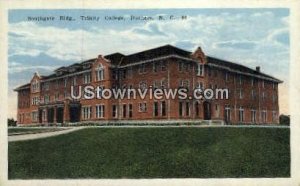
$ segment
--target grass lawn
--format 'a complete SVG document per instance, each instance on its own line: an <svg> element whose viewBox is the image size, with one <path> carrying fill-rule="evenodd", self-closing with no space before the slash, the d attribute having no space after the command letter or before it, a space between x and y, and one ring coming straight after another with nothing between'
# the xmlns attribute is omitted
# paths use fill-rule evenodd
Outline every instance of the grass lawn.
<svg viewBox="0 0 300 186"><path fill-rule="evenodd" d="M185 178L240 177L290 177L290 156L289 129L273 128L87 128L73 133L37 140L17 142L10 142L8 147L9 153L9 163L8 168L9 179L77 178Z"/></svg>

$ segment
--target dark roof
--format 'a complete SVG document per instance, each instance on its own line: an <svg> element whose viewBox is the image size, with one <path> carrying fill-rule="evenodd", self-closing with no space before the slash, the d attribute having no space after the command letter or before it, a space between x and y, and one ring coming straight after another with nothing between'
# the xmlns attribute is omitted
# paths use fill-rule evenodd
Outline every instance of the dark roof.
<svg viewBox="0 0 300 186"><path fill-rule="evenodd" d="M207 56L207 63L209 64L213 64L222 66L227 67L231 69L241 71L239 72L250 73L255 75L259 75L264 77L273 79L274 80L282 82L281 81L281 80L275 78L269 75L265 74L261 72L250 68L240 64L235 63L220 59L213 57Z"/></svg>
<svg viewBox="0 0 300 186"><path fill-rule="evenodd" d="M104 56L106 59L110 60L112 65L117 65L115 66L119 65L122 60L122 58L126 57L125 56L124 54L118 53L114 53L112 54L111 54Z"/></svg>
<svg viewBox="0 0 300 186"><path fill-rule="evenodd" d="M126 56L122 62L121 66L141 61L150 59L164 56L169 55L177 55L185 57L190 57L191 52L185 51L187 50L180 49L171 45L165 45L163 46L147 50L129 55Z"/></svg>
<svg viewBox="0 0 300 186"><path fill-rule="evenodd" d="M191 56L192 52L187 51L170 45L166 45L132 54L126 55L119 53L115 53L103 56L110 61L112 65L121 67L130 64L159 57L171 55L177 55L183 57L192 59ZM242 72L249 73L262 76L264 77L273 79L275 81L281 82L281 81L271 76L258 71L254 70L243 65L216 58L207 56L207 60L208 64L213 64L225 67L228 67L234 70L237 70ZM75 72L69 72L67 69L71 67L76 67L76 72L83 71L83 64L94 62L97 58L93 58L80 62L81 63L76 63L66 67L61 67L55 70L56 72L63 69L63 73L58 76L62 76L71 73ZM42 79L49 79L54 77L58 77L56 73L54 73L47 76L42 76Z"/></svg>
<svg viewBox="0 0 300 186"><path fill-rule="evenodd" d="M30 83L28 83L23 85L22 85L14 89L14 91L17 91L23 89L29 89L30 87Z"/></svg>

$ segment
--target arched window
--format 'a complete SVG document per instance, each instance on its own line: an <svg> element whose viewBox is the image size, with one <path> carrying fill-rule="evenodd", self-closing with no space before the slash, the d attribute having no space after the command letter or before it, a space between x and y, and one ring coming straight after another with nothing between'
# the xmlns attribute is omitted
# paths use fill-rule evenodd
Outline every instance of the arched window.
<svg viewBox="0 0 300 186"><path fill-rule="evenodd" d="M104 79L104 68L102 64L100 64L96 69L96 75L97 81L105 80Z"/></svg>

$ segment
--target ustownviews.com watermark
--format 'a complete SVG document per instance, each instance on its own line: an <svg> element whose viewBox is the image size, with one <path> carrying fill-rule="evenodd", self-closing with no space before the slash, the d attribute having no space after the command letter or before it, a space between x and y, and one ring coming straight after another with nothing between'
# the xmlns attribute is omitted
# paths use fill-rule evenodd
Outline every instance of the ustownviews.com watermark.
<svg viewBox="0 0 300 186"><path fill-rule="evenodd" d="M80 86L77 87L71 86L71 98L74 99L134 99L158 99L156 100L165 99L183 99L181 100L190 99L202 100L221 99L228 99L229 95L228 89L223 89L219 88L213 89L208 88L206 89L200 88L196 88L190 91L189 89L185 88L168 89L154 88L151 86L148 88L140 88L136 89L132 88L114 88L110 89L99 86L94 87L89 85L84 87Z"/></svg>

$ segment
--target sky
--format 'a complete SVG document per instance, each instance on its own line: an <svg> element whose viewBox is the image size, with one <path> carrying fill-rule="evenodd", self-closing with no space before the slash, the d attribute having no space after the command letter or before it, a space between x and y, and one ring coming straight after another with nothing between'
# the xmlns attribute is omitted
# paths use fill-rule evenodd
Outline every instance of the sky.
<svg viewBox="0 0 300 186"><path fill-rule="evenodd" d="M47 75L57 68L92 58L96 58L99 54L105 55L117 52L125 54L133 53L167 44L170 44L191 51L200 46L206 55L211 56L245 65L253 69L257 66L261 66L261 71L284 81L279 87L280 113L289 114L288 102L289 98L289 23L289 9L278 9L143 9L130 9L90 10L86 9L52 10L9 10L8 53L9 104L8 117L16 118L17 96L13 89L30 81L35 71L42 75ZM55 21L28 21L28 17L38 17L55 16ZM130 16L147 16L156 18L153 20L130 20ZM113 20L104 20L105 16L121 16L126 19L119 21ZM80 16L90 16L99 17L98 21L82 20ZM73 21L65 21L59 20L59 16L72 16ZM157 20L157 16L163 16L166 20ZM169 19L170 15L178 19ZM183 15L187 19L180 19Z"/></svg>

